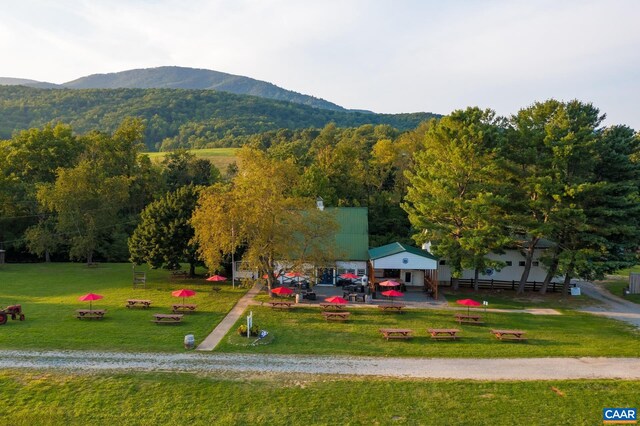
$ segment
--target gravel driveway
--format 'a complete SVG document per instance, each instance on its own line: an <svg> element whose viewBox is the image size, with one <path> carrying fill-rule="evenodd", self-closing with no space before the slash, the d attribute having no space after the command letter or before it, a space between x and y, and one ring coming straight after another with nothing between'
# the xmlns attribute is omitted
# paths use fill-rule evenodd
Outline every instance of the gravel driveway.
<svg viewBox="0 0 640 426"><path fill-rule="evenodd" d="M584 308L582 311L611 318L629 323L640 329L640 305L630 302L612 294L608 291L599 285L588 282L580 282L580 288L584 294L601 302L601 305Z"/></svg>
<svg viewBox="0 0 640 426"><path fill-rule="evenodd" d="M180 354L136 353L106 353L82 351L19 351L5 350L0 352L0 368L19 368L56 369L70 371L164 371L187 372L253 372L351 375L408 378L469 379L486 380L539 380L615 378L640 380L640 358L551 358L483 359L400 358L351 357L337 356L307 356L228 354L203 354L195 352Z"/></svg>

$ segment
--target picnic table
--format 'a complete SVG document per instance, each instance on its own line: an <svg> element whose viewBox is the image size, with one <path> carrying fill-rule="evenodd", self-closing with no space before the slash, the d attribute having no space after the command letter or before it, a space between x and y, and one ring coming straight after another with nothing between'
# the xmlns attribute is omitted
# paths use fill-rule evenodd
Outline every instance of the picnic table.
<svg viewBox="0 0 640 426"><path fill-rule="evenodd" d="M392 311L394 310L399 313L402 313L402 310L407 306L404 304L397 303L394 303L390 304L379 304L378 307L381 310L385 312L388 311Z"/></svg>
<svg viewBox="0 0 640 426"><path fill-rule="evenodd" d="M346 304L332 303L320 303L320 307L324 309L327 309L332 310L341 311L346 309Z"/></svg>
<svg viewBox="0 0 640 426"><path fill-rule="evenodd" d="M175 314L153 314L154 318L153 322L157 324L176 324L181 322L183 317L183 314L179 314L173 313Z"/></svg>
<svg viewBox="0 0 640 426"><path fill-rule="evenodd" d="M347 311L323 311L322 314L324 318L328 321L332 320L341 321L346 321L348 320L351 313Z"/></svg>
<svg viewBox="0 0 640 426"><path fill-rule="evenodd" d="M183 279L188 277L188 275L187 271L181 270L174 270L176 271L171 271L170 279L174 280L175 279Z"/></svg>
<svg viewBox="0 0 640 426"><path fill-rule="evenodd" d="M129 299L125 302L127 302L126 307L128 308L141 307L145 309L149 308L151 304L151 300L135 299Z"/></svg>
<svg viewBox="0 0 640 426"><path fill-rule="evenodd" d="M195 311L198 305L194 304L173 304L172 307L172 312L177 314L178 313L190 313Z"/></svg>
<svg viewBox="0 0 640 426"><path fill-rule="evenodd" d="M387 340L392 339L411 339L413 336L413 330L409 329L398 329L384 328L378 330L382 333L384 338Z"/></svg>
<svg viewBox="0 0 640 426"><path fill-rule="evenodd" d="M97 310L84 309L80 309L76 311L76 317L79 319L103 319L104 316L106 312L107 311L103 309Z"/></svg>
<svg viewBox="0 0 640 426"><path fill-rule="evenodd" d="M498 329L494 329L489 332L495 335L497 339L502 340L524 341L527 338L524 336L527 332L520 330L510 330Z"/></svg>
<svg viewBox="0 0 640 426"><path fill-rule="evenodd" d="M272 309L289 309L292 307L293 303L292 301L278 300L274 300L268 303L270 304Z"/></svg>
<svg viewBox="0 0 640 426"><path fill-rule="evenodd" d="M458 322L462 324L462 323L479 324L484 324L484 322L481 315L473 314L455 314L455 317Z"/></svg>
<svg viewBox="0 0 640 426"><path fill-rule="evenodd" d="M457 333L461 331L458 329L440 329L430 328L426 330L430 333L432 339L454 340L458 338Z"/></svg>

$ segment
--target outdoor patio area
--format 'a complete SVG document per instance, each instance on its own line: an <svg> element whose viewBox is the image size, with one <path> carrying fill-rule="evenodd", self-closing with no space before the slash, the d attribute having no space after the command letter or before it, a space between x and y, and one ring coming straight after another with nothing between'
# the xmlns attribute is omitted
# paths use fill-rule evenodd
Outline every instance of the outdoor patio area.
<svg viewBox="0 0 640 426"><path fill-rule="evenodd" d="M354 306L361 305L374 305L382 303L402 303L408 306L414 306L418 307L427 305L430 306L446 304L446 300L441 295L437 301L424 291L413 289L403 292L403 296L399 297L386 297L382 295L380 290L376 292L375 298L372 298L370 292L365 290L364 292L352 291L348 288L342 287L317 285L311 290L305 290L299 291L295 289L293 297L298 293L305 295L309 292L315 293L315 300L305 297L300 300L299 303L308 304L318 304L323 303L326 298L337 296L349 299L348 294L364 295L365 302L359 301L350 301L349 303ZM358 300L363 300L359 296Z"/></svg>

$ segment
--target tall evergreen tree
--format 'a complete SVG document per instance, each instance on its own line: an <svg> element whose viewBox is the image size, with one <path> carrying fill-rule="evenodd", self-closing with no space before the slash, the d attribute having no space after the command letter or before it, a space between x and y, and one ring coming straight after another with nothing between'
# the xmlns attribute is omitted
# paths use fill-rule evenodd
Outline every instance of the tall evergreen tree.
<svg viewBox="0 0 640 426"><path fill-rule="evenodd" d="M505 244L507 237L502 226L499 189L501 176L495 157L494 150L501 135L499 123L493 111L469 108L463 111L456 111L440 120L431 124L425 135L423 149L415 154L415 170L406 174L410 184L404 205L413 226L420 231L415 237L417 243L432 242L435 254L446 258L450 265L454 289L458 287L458 280L465 268L473 268L477 271L489 264L486 254Z"/></svg>
<svg viewBox="0 0 640 426"><path fill-rule="evenodd" d="M142 211L140 223L129 239L130 260L137 264L147 263L154 268L164 267L168 269L179 269L182 261L190 264L189 276L195 276L195 268L198 262L197 246L192 240L194 233L190 220L195 209L201 188L189 184L167 194L162 198L151 203Z"/></svg>

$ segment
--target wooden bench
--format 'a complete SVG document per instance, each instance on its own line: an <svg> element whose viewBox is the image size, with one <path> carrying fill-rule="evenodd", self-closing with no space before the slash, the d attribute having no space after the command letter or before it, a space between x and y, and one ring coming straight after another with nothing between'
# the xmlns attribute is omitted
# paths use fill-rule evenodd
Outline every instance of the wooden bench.
<svg viewBox="0 0 640 426"><path fill-rule="evenodd" d="M413 336L413 330L409 329L391 329L386 328L378 330L382 333L384 338L387 340L392 339L411 339Z"/></svg>
<svg viewBox="0 0 640 426"><path fill-rule="evenodd" d="M346 309L346 304L332 303L320 303L320 305L319 305L321 308L329 310L342 311Z"/></svg>
<svg viewBox="0 0 640 426"><path fill-rule="evenodd" d="M510 330L494 329L490 331L499 340L521 341L525 341L528 339L524 336L527 332L520 330Z"/></svg>
<svg viewBox="0 0 640 426"><path fill-rule="evenodd" d="M106 310L97 310L81 309L76 311L76 317L79 319L103 319L104 316L106 312Z"/></svg>
<svg viewBox="0 0 640 426"><path fill-rule="evenodd" d="M484 322L481 315L461 314L455 314L456 322L457 320L460 324L464 323L473 324L484 324Z"/></svg>
<svg viewBox="0 0 640 426"><path fill-rule="evenodd" d="M391 311L395 311L398 313L402 313L403 311L402 310L407 306L403 304L379 304L377 308L381 310L384 312Z"/></svg>
<svg viewBox="0 0 640 426"><path fill-rule="evenodd" d="M325 319L325 320L329 321L333 320L338 321L346 321L348 320L351 313L347 311L323 311L322 314Z"/></svg>
<svg viewBox="0 0 640 426"><path fill-rule="evenodd" d="M125 306L128 308L140 307L144 309L145 309L149 308L151 304L151 300L133 299L128 299Z"/></svg>
<svg viewBox="0 0 640 426"><path fill-rule="evenodd" d="M193 304L173 304L172 307L172 312L177 314L178 313L191 313L195 311L197 307L197 305Z"/></svg>
<svg viewBox="0 0 640 426"><path fill-rule="evenodd" d="M272 309L290 309L294 303L290 301L272 301L268 303L270 304Z"/></svg>
<svg viewBox="0 0 640 426"><path fill-rule="evenodd" d="M454 340L458 338L457 333L461 331L458 329L439 329L431 328L426 330L430 333L431 339L440 340Z"/></svg>
<svg viewBox="0 0 640 426"><path fill-rule="evenodd" d="M182 314L154 314L155 319L151 321L157 324L176 324L181 323L183 316Z"/></svg>

